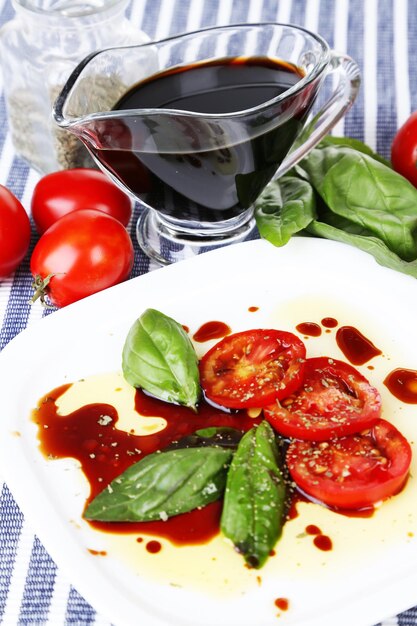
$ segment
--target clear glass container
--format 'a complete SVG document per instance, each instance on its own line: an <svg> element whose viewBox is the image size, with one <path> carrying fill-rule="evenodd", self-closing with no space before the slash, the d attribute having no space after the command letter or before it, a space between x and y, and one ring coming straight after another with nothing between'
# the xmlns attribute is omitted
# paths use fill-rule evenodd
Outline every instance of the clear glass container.
<svg viewBox="0 0 417 626"><path fill-rule="evenodd" d="M84 146L73 134L57 127L52 117L52 105L72 71L81 60L97 50L116 45L139 44L150 40L145 34L133 26L126 17L126 8L131 0L11 0L15 11L15 17L4 25L0 32L0 52L8 120L14 146L18 154L42 174L62 169L92 165L92 160ZM110 90L107 77L100 103L110 108L121 94L116 77Z"/></svg>
<svg viewBox="0 0 417 626"><path fill-rule="evenodd" d="M317 144L354 102L360 85L360 67L349 57L335 53L321 37L300 27L269 22L208 28L137 46L108 48L81 63L72 75L55 103L54 116L59 125L81 139L104 171L124 190L144 205L137 228L138 242L147 255L163 265L187 257L190 246L194 253L243 240L254 230L254 203L270 180L287 172ZM99 97L106 79L111 90L115 74L125 86L124 97L109 110ZM277 70L273 79L263 71L272 65ZM272 92L261 91L266 85L275 85ZM331 90L323 89L329 81L333 85ZM246 65L251 74L242 73Z"/></svg>

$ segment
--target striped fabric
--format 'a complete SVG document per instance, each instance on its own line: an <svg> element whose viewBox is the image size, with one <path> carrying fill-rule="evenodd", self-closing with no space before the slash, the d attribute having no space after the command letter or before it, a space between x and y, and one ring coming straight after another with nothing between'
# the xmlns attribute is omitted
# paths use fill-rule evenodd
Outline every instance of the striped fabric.
<svg viewBox="0 0 417 626"><path fill-rule="evenodd" d="M363 75L363 85L355 106L336 128L334 134L345 134L365 141L384 156L389 157L390 144L396 129L417 106L417 0L133 0L129 13L130 20L153 39L209 25L243 22L266 21L290 22L320 33L336 50L350 54L360 64ZM7 625L41 625L58 626L66 624L109 626L105 618L95 612L78 593L54 563L31 530L30 521L25 519L17 507L7 486L0 478L0 623ZM0 283L0 350L18 333L46 313L37 305L31 307L28 303L31 293L31 279L27 259L14 275ZM7 123L2 85L0 81L0 182L18 196L28 211L33 188L39 176L14 154ZM384 626L417 626L417 607L383 622ZM154 268L136 247L134 275L139 275ZM9 0L0 0L0 26L11 19L14 13ZM130 225L133 240L137 209Z"/></svg>

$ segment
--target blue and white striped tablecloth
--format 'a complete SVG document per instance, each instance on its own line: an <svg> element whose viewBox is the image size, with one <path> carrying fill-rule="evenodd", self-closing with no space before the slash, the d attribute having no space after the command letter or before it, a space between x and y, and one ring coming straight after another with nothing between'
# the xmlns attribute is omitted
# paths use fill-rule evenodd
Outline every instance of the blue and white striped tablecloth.
<svg viewBox="0 0 417 626"><path fill-rule="evenodd" d="M360 65L363 77L361 92L353 108L334 130L335 134L344 134L361 139L388 158L391 142L397 128L417 106L417 0L133 0L129 12L130 20L154 39L210 25L243 22L269 21L290 22L320 33L336 50L350 54ZM7 625L38 625L59 626L66 624L109 626L105 618L97 614L80 595L52 560L32 531L30 521L24 518L7 486L0 479L0 623ZM45 313L40 306L31 307L28 303L31 293L31 278L27 258L14 275L0 283L0 350L17 334ZM40 176L14 154L7 122L4 99L0 82L0 182L18 196L29 212L32 189ZM385 619L383 626L417 626L417 608L411 608L403 614ZM134 276L154 269L136 246ZM14 15L10 0L0 0L0 27ZM138 208L130 225L133 240ZM37 239L33 234L32 247Z"/></svg>

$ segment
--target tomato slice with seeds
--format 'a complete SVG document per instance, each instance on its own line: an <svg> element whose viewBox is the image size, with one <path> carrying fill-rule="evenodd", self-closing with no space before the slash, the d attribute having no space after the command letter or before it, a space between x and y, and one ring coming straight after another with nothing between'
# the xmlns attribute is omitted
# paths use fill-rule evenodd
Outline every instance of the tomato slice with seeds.
<svg viewBox="0 0 417 626"><path fill-rule="evenodd" d="M293 441L289 446L286 459L290 474L298 487L307 495L331 507L338 509L358 509L368 507L397 493L401 490L407 479L412 456L411 447L403 435L392 424L380 418L372 428L357 434L325 442Z"/></svg>
<svg viewBox="0 0 417 626"><path fill-rule="evenodd" d="M295 335L287 331L256 329L228 335L207 352L200 362L200 372L201 384L207 399L219 405L229 408L246 408L261 407L270 404L277 398L283 398L297 389L302 384L306 350L303 342Z"/></svg>
<svg viewBox="0 0 417 626"><path fill-rule="evenodd" d="M315 441L322 441L355 433L371 426L381 415L381 399L379 393L360 372L347 363L326 357L306 359L303 385L291 395L282 400L276 400L274 404L263 409L265 417L280 434L299 439Z"/></svg>

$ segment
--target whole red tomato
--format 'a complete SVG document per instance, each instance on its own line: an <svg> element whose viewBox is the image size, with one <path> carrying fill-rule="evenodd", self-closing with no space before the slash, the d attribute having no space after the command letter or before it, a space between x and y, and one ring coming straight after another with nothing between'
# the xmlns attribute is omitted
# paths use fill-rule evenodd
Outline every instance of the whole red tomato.
<svg viewBox="0 0 417 626"><path fill-rule="evenodd" d="M408 119L399 129L393 140L391 150L391 160L394 170L401 174L406 178L417 188L417 110Z"/></svg>
<svg viewBox="0 0 417 626"><path fill-rule="evenodd" d="M31 204L31 211L37 229L40 234L44 232L61 217L71 212L82 209L95 209L110 215L119 221L125 226L128 224L132 210L131 199L120 189L103 173L97 170L86 168L77 168L50 173L40 179L34 189Z"/></svg>
<svg viewBox="0 0 417 626"><path fill-rule="evenodd" d="M31 233L30 220L24 208L18 199L5 187L0 185L0 279L6 277L16 270L28 251Z"/></svg>
<svg viewBox="0 0 417 626"><path fill-rule="evenodd" d="M30 267L39 291L35 294L34 298L39 297L43 300L45 293L54 306L62 307L128 279L133 264L134 254L132 242L124 226L114 218L99 211L88 209L83 209L65 215L49 228L41 237L35 247L31 257Z"/></svg>

